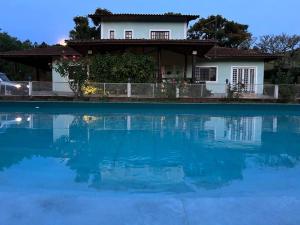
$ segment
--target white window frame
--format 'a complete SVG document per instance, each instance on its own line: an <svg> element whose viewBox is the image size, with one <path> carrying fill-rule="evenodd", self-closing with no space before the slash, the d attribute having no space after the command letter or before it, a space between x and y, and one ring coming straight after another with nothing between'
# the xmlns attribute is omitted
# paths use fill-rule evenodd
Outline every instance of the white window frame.
<svg viewBox="0 0 300 225"><path fill-rule="evenodd" d="M134 38L134 34L133 29L124 29L124 39L126 39L126 32L128 31L132 32L132 38L133 40ZM131 39L127 39L127 40L131 40Z"/></svg>
<svg viewBox="0 0 300 225"><path fill-rule="evenodd" d="M205 81L205 83L218 83L219 76L218 72L219 74L219 69L217 65L210 65L212 66L207 65L203 66L199 65L195 67L198 68L216 68L216 81Z"/></svg>
<svg viewBox="0 0 300 225"><path fill-rule="evenodd" d="M255 86L254 90L255 88L254 92L257 93L257 87L258 71L258 67L256 66L246 66L242 65L240 66L232 66L231 68L230 83L233 84L233 70L236 69L254 69L255 71L255 79L254 88Z"/></svg>
<svg viewBox="0 0 300 225"><path fill-rule="evenodd" d="M108 32L108 38L106 39L112 40L116 39L116 30L114 29L109 29ZM114 33L114 39L111 39L110 36L110 32L113 31Z"/></svg>
<svg viewBox="0 0 300 225"><path fill-rule="evenodd" d="M156 31L160 32L165 31L165 32L169 32L169 39L162 39L165 40L172 40L172 33L170 29L150 29L149 32L149 38L150 40L154 40L156 39L151 39L151 32L156 32Z"/></svg>

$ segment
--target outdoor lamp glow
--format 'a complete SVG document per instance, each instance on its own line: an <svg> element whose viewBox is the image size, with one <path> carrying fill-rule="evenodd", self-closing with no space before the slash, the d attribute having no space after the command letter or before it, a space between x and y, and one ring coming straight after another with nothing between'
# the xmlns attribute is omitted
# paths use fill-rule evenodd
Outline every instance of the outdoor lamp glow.
<svg viewBox="0 0 300 225"><path fill-rule="evenodd" d="M17 122L21 122L22 120L22 118L20 117L18 117L14 120Z"/></svg>
<svg viewBox="0 0 300 225"><path fill-rule="evenodd" d="M19 88L20 90L21 86L20 84L16 84L15 86L18 90Z"/></svg>

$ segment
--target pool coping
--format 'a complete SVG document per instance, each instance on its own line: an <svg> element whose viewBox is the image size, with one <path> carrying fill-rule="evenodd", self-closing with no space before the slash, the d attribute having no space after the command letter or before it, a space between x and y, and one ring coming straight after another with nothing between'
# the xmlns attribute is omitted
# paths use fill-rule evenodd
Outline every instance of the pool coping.
<svg viewBox="0 0 300 225"><path fill-rule="evenodd" d="M25 96L0 96L0 102L62 102L95 103L130 103L167 104L211 104L209 103L216 104L293 104L295 105L300 104L300 99L293 101L289 101L282 99L230 99L222 98L224 99L216 98L176 98L141 98L111 97L107 98L87 97L76 98L65 96L37 96L33 97Z"/></svg>

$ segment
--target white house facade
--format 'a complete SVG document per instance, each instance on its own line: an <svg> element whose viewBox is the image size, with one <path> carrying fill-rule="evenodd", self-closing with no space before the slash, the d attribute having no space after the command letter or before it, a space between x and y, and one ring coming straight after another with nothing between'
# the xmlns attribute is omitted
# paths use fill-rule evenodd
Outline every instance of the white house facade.
<svg viewBox="0 0 300 225"><path fill-rule="evenodd" d="M95 54L108 52L114 54L118 54L128 50L138 54L146 54L155 57L157 70L156 75L158 83L165 81L180 80L185 80L193 84L206 84L206 88L216 95L222 96L226 91L227 84L237 85L238 84L243 84L246 92L252 93L258 95L263 94L264 84L264 66L266 61L274 60L274 56L257 52L252 50L243 50L218 47L214 40L189 40L187 37L187 32L190 22L199 17L194 15L168 14L106 14L98 15L89 15L93 19L98 19L101 32L99 33L99 37L91 40L70 40L67 47L56 47L55 52L52 47L40 50L35 54L31 52L22 56L29 58L34 56L47 58L52 75L53 91L62 92L72 92L66 82L69 80L60 76L54 69L58 60L63 56L90 56ZM10 58L19 57L18 52L13 55ZM5 58L9 58L2 54L0 57Z"/></svg>

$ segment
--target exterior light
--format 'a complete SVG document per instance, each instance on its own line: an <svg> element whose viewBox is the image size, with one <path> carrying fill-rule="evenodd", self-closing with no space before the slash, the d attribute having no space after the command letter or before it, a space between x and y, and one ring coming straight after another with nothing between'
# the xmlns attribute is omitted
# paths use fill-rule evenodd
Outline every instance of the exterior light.
<svg viewBox="0 0 300 225"><path fill-rule="evenodd" d="M14 120L17 122L21 122L22 120L22 118L20 117L18 117Z"/></svg>
<svg viewBox="0 0 300 225"><path fill-rule="evenodd" d="M93 51L92 50L88 50L88 55L92 55L93 53Z"/></svg>
<svg viewBox="0 0 300 225"><path fill-rule="evenodd" d="M192 50L192 53L193 55L197 55L198 53L198 52L194 50L193 52Z"/></svg>
<svg viewBox="0 0 300 225"><path fill-rule="evenodd" d="M18 90L19 88L20 90L21 86L20 84L16 84L15 86Z"/></svg>

